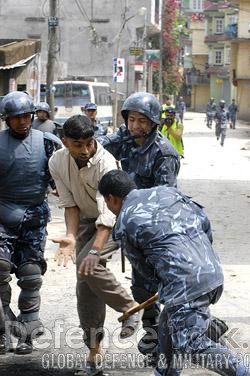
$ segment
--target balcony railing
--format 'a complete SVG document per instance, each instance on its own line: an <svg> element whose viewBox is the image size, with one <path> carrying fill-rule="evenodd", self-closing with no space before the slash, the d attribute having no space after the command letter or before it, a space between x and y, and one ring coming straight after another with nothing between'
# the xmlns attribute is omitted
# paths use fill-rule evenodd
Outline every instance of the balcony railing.
<svg viewBox="0 0 250 376"><path fill-rule="evenodd" d="M237 38L238 34L238 24L231 24L226 27L225 32L226 37L230 39Z"/></svg>
<svg viewBox="0 0 250 376"><path fill-rule="evenodd" d="M210 81L210 75L206 73L202 73L196 72L197 73L191 72L193 73L186 73L186 83L187 85L191 85L208 84Z"/></svg>

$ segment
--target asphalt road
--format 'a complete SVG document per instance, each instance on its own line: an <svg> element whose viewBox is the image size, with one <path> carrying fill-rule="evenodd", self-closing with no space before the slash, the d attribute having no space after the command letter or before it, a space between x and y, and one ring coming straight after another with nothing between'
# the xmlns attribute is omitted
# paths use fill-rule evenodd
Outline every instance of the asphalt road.
<svg viewBox="0 0 250 376"><path fill-rule="evenodd" d="M203 205L211 220L214 234L214 245L221 258L225 275L225 290L222 298L212 309L213 314L227 320L230 328L225 340L245 361L250 363L250 296L249 292L250 272L250 254L249 250L250 228L249 214L250 204L250 124L239 123L236 130L228 130L228 136L223 148L214 137L214 131L206 128L203 114L187 113L184 122L185 133L184 137L185 153L179 177L179 188ZM71 263L65 268L56 266L53 257L56 247L48 239L46 251L48 270L44 278L42 297L41 318L46 328L46 334L35 343L36 348L32 355L18 356L12 353L0 357L0 376L34 376L38 375L71 376L85 363L87 350L82 343L76 308L75 285L75 268ZM122 343L118 339L120 324L116 321L119 314L107 308L105 347L106 352L105 359L106 372L110 375L152 375L152 368L145 366L143 357L137 352L136 343L143 333L142 328L130 339ZM58 208L55 198L50 198L53 215L53 220L48 226L49 236L64 234L63 211ZM116 273L119 280L128 288L130 284L130 265L126 262L126 274L121 273L119 251L110 262L110 268ZM183 375L213 375L214 373L194 368L183 371ZM12 307L15 312L19 289L13 279L13 296Z"/></svg>

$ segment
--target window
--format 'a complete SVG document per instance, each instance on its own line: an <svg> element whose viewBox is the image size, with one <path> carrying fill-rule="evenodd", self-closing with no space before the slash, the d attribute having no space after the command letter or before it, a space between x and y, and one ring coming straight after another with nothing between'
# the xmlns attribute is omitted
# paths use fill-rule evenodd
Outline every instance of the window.
<svg viewBox="0 0 250 376"><path fill-rule="evenodd" d="M226 47L225 50L225 64L230 64L231 62L231 49L230 47Z"/></svg>
<svg viewBox="0 0 250 376"><path fill-rule="evenodd" d="M222 50L215 50L214 53L214 64L217 65L221 65L223 64L222 57L223 57L222 54Z"/></svg>
<svg viewBox="0 0 250 376"><path fill-rule="evenodd" d="M190 9L194 11L203 11L203 0L191 0Z"/></svg>
<svg viewBox="0 0 250 376"><path fill-rule="evenodd" d="M224 19L222 18L216 18L215 21L215 33L218 34L223 34L224 30Z"/></svg>
<svg viewBox="0 0 250 376"><path fill-rule="evenodd" d="M89 88L87 84L67 83L63 83L61 84L55 84L55 86L56 90L54 94L55 100L55 104L58 106L83 106L88 102L90 102L90 97Z"/></svg>
<svg viewBox="0 0 250 376"><path fill-rule="evenodd" d="M111 105L111 96L110 89L109 87L99 86L93 86L94 95L95 101L96 104L101 106L106 105Z"/></svg>

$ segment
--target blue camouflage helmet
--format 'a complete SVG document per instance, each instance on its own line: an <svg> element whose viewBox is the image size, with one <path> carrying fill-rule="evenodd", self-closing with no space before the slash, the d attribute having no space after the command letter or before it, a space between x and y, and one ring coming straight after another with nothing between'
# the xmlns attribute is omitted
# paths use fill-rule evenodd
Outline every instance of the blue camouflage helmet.
<svg viewBox="0 0 250 376"><path fill-rule="evenodd" d="M50 113L50 107L48 103L44 102L40 102L36 104L35 108L35 112L40 111L44 111L48 113L49 115Z"/></svg>
<svg viewBox="0 0 250 376"><path fill-rule="evenodd" d="M145 92L138 92L129 96L125 101L122 108L121 113L125 121L126 124L128 116L128 111L135 111L140 113L144 115L148 118L155 124L160 124L160 113L161 107L159 102L155 96L149 93Z"/></svg>
<svg viewBox="0 0 250 376"><path fill-rule="evenodd" d="M20 115L27 113L34 113L35 109L35 107L32 99L30 95L24 92L18 91L14 91L4 96L4 97L1 103L1 115L5 118Z"/></svg>

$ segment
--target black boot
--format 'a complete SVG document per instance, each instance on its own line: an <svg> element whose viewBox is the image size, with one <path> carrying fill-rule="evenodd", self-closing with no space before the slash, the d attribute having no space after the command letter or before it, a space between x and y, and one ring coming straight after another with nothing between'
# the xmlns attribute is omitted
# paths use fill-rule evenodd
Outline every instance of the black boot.
<svg viewBox="0 0 250 376"><path fill-rule="evenodd" d="M33 346L31 337L29 336L28 335L26 339L20 338L16 347L15 353L18 355L22 355L31 354L33 350Z"/></svg>
<svg viewBox="0 0 250 376"><path fill-rule="evenodd" d="M4 333L0 334L0 355L6 354L7 350L8 352L7 344L7 340L6 335L7 334Z"/></svg>
<svg viewBox="0 0 250 376"><path fill-rule="evenodd" d="M0 355L5 354L8 352L12 352L13 350L13 345L11 335L11 334L7 332L5 333L1 333L0 336Z"/></svg>

